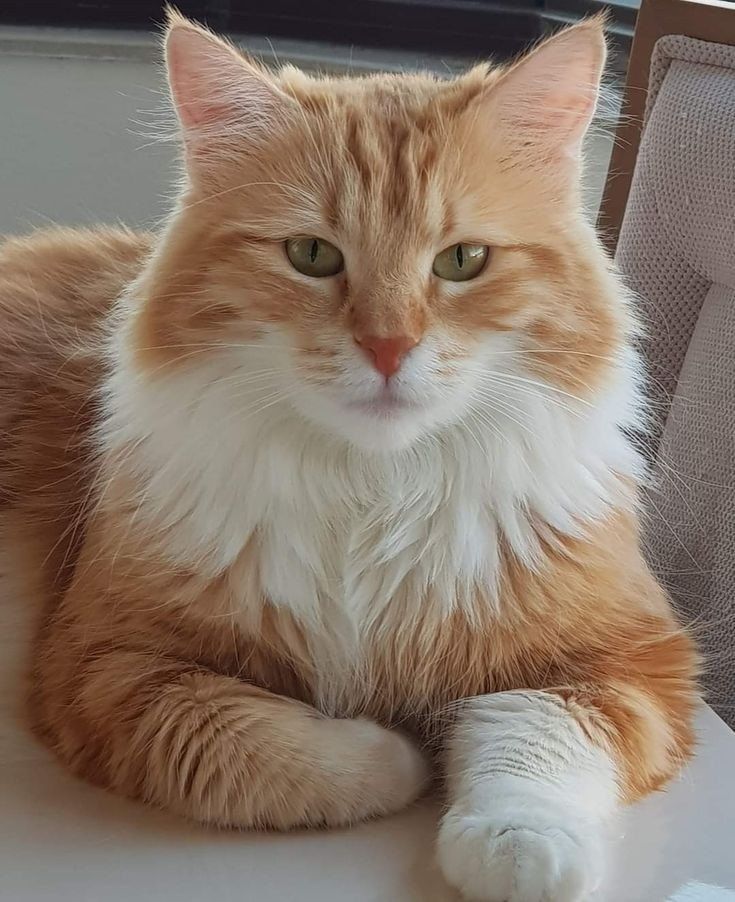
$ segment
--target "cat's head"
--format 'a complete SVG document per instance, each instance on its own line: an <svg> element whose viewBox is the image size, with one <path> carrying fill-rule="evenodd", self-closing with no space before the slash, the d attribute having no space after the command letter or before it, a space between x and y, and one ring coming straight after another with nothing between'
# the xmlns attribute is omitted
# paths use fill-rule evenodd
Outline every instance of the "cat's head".
<svg viewBox="0 0 735 902"><path fill-rule="evenodd" d="M449 81L422 74L314 79L290 67L273 76L243 57L228 44L186 20L173 15L165 38L168 73L184 143L187 179L181 203L146 274L136 331L139 364L151 373L199 366L204 359L220 356L222 378L231 378L243 415L270 407L285 408L358 447L382 451L401 448L463 420L474 430L494 429L522 391L587 396L598 389L624 329L605 259L580 209L580 147L595 107L605 51L601 22L592 20L562 32L509 68L480 67Z"/></svg>

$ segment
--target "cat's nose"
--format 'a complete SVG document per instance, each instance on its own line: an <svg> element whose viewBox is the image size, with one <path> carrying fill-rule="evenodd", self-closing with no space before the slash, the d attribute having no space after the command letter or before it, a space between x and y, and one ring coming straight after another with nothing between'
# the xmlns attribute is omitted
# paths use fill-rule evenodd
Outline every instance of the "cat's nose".
<svg viewBox="0 0 735 902"><path fill-rule="evenodd" d="M405 356L410 350L418 344L418 340L406 335L389 337L367 336L356 336L355 341L365 352L370 361L377 371L387 378L391 377L398 371Z"/></svg>

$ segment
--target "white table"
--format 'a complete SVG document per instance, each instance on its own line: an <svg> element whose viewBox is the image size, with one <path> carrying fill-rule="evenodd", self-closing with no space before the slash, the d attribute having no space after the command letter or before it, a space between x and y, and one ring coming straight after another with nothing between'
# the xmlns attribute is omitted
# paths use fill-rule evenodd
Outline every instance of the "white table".
<svg viewBox="0 0 735 902"><path fill-rule="evenodd" d="M69 775L29 733L24 724L23 684L36 614L25 587L20 584L6 549L0 549L0 902L312 902L456 902L457 896L445 886L434 864L432 851L438 807L426 802L398 816L344 831L262 835L206 830L95 788ZM697 757L672 786L624 813L616 825L612 866L603 899L607 902L663 902L688 882L721 885L734 893L702 897L702 902L735 902L735 734L707 708L702 709L698 724L700 747ZM686 898L686 902L700 902L699 895Z"/></svg>
<svg viewBox="0 0 735 902"><path fill-rule="evenodd" d="M86 785L68 775L31 739L12 742L0 767L0 901L14 902L268 902L455 902L456 897L443 883L431 859L437 811L427 802L401 815L345 831L271 835L220 833L199 828ZM690 880L735 889L735 736L709 709L703 709L699 721L701 744L698 757L673 786L625 813L616 827L612 870L604 897L614 902L663 902ZM731 899L728 893L705 898Z"/></svg>

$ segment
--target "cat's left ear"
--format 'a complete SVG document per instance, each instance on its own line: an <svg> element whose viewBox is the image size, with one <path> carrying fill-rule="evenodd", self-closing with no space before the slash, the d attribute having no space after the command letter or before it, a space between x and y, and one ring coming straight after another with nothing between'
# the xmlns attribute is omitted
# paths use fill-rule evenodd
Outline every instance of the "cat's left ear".
<svg viewBox="0 0 735 902"><path fill-rule="evenodd" d="M603 18L595 17L566 29L548 39L511 67L489 89L485 102L490 104L492 119L503 126L506 134L516 138L521 146L538 149L545 156L577 159L583 139L595 111L606 54Z"/></svg>
<svg viewBox="0 0 735 902"><path fill-rule="evenodd" d="M294 107L294 101L280 90L275 81L267 72L248 60L226 41L169 9L165 41L165 54L168 77L172 97L180 123L190 170L198 170L215 164L218 159L235 151L252 152L267 143L268 137L282 124Z"/></svg>

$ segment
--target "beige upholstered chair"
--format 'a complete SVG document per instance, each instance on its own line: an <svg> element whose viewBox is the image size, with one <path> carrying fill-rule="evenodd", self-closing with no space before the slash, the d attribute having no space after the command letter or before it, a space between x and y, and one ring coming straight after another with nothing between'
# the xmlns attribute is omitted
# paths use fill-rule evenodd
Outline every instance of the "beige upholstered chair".
<svg viewBox="0 0 735 902"><path fill-rule="evenodd" d="M650 60L650 76L639 147L617 245L616 263L638 298L648 331L644 346L649 372L655 426L649 443L654 479L647 500L646 542L651 561L685 617L699 633L707 659L705 681L708 701L731 725L735 724L735 46L669 33L655 39ZM721 18L720 36L735 45L735 7L706 3L705 14L714 9ZM615 165L631 151L629 146L613 160L604 215L619 202ZM659 0L648 6L691 9L693 27L686 34L697 33L694 12L703 5L685 0L668 4ZM603 224L615 232L616 222L603 216ZM631 72L640 64L634 47Z"/></svg>

